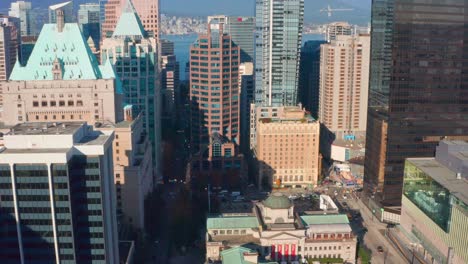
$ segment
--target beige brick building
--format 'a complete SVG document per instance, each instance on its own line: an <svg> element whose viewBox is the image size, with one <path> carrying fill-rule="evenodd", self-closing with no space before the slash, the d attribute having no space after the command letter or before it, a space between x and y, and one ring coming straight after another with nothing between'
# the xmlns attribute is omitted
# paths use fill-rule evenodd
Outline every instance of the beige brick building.
<svg viewBox="0 0 468 264"><path fill-rule="evenodd" d="M321 44L320 73L319 106L319 120L331 131L337 134L337 138L347 134L357 134L365 132L366 128L369 78L370 36L361 34L362 35L337 35L336 40L332 40L329 44Z"/></svg>
<svg viewBox="0 0 468 264"><path fill-rule="evenodd" d="M153 168L151 152L151 144L147 135L144 131L143 120L141 113L133 120L131 109L125 109L125 120L116 124L103 126L100 130L113 130L115 135L113 146L114 182L116 187L117 201L117 214L120 219L138 229L144 229L145 224L144 219L144 202L146 197L153 189Z"/></svg>
<svg viewBox="0 0 468 264"><path fill-rule="evenodd" d="M319 122L313 119L300 105L296 107L282 107L280 111L272 114L272 117L258 118L256 129L256 141L255 154L259 163L258 166L258 186L305 187L309 185L314 185L317 183L319 171L319 144L320 126Z"/></svg>

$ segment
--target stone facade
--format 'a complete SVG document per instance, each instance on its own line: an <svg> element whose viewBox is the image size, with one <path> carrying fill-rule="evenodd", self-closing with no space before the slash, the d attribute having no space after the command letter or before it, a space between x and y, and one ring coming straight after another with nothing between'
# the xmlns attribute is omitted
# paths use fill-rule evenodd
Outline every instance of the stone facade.
<svg viewBox="0 0 468 264"><path fill-rule="evenodd" d="M348 222L346 215L300 215L294 212L294 205L282 194L274 193L264 201L254 203L252 214L223 215L218 217L208 218L206 239L207 260L220 261L220 252L224 250L238 246L249 247L259 252L259 257L266 260L290 263L296 263L305 258L341 258L346 263L356 263L355 258L357 241Z"/></svg>
<svg viewBox="0 0 468 264"><path fill-rule="evenodd" d="M262 118L258 118L256 129L256 141L255 154L259 163L257 182L259 187L264 186L274 186L304 187L317 184L319 171L319 147L320 123L314 120L300 107L285 107L281 113L272 113L271 117Z"/></svg>

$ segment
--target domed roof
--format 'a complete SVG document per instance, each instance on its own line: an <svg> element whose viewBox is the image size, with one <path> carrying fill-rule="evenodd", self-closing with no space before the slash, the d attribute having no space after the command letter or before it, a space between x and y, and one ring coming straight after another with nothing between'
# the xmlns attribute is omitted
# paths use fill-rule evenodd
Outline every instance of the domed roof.
<svg viewBox="0 0 468 264"><path fill-rule="evenodd" d="M284 195L282 193L276 192L274 193L272 193L267 199L263 201L263 205L269 208L274 209L287 209L291 207L292 206L292 202Z"/></svg>

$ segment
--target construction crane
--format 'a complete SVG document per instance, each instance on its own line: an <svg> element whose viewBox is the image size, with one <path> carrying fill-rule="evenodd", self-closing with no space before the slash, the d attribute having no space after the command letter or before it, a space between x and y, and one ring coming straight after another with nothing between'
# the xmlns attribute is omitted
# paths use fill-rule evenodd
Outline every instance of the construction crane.
<svg viewBox="0 0 468 264"><path fill-rule="evenodd" d="M331 17L332 13L332 12L341 11L352 11L355 9L332 9L329 4L327 7L328 8L324 8L320 10L320 13L326 12L328 15L328 17Z"/></svg>

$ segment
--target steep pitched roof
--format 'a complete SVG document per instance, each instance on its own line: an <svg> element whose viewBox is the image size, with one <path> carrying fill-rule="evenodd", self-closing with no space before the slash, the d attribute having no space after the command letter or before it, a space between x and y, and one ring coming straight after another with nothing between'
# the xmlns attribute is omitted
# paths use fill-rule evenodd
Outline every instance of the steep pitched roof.
<svg viewBox="0 0 468 264"><path fill-rule="evenodd" d="M40 80L53 80L52 67L53 62L57 57L63 64L63 80L88 80L117 78L114 71L114 75L108 68L105 72L104 77L101 71L104 67L100 67L96 58L90 49L79 28L78 24L70 23L66 23L62 32L58 32L56 24L46 24L44 25L28 61L24 67L17 62L10 76L10 80L17 81Z"/></svg>
<svg viewBox="0 0 468 264"><path fill-rule="evenodd" d="M130 1L127 1L126 7L123 10L113 34L113 37L132 36L136 36L144 38L146 34L142 23L136 11Z"/></svg>

